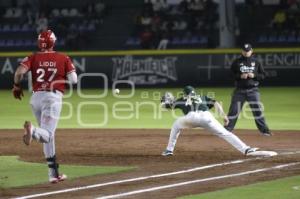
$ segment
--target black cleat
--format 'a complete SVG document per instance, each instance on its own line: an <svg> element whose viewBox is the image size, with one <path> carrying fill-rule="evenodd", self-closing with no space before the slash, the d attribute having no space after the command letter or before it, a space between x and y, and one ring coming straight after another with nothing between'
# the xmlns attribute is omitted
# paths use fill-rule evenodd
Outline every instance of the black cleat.
<svg viewBox="0 0 300 199"><path fill-rule="evenodd" d="M252 155L250 154L259 150L259 148L255 148L249 147L249 148L245 150L245 155L247 156L248 155Z"/></svg>
<svg viewBox="0 0 300 199"><path fill-rule="evenodd" d="M164 150L166 151L163 151L162 156L172 156L173 154L173 152L168 150Z"/></svg>

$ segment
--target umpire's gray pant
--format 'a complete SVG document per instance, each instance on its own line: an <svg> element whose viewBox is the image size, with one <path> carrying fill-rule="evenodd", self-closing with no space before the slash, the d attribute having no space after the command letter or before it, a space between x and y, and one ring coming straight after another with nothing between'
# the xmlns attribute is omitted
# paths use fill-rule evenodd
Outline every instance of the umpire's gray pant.
<svg viewBox="0 0 300 199"><path fill-rule="evenodd" d="M228 131L232 131L234 128L239 115L246 100L248 102L251 108L255 121L257 127L262 133L265 132L269 132L269 129L265 121L265 119L263 115L262 108L260 100L260 94L258 88L244 89L242 89L236 88L233 93L229 110L228 116L229 120L229 124L225 127Z"/></svg>

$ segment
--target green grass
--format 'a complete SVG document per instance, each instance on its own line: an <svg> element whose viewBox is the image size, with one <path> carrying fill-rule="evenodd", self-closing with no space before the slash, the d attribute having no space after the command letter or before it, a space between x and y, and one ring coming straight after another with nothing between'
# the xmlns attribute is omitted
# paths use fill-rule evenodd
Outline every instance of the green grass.
<svg viewBox="0 0 300 199"><path fill-rule="evenodd" d="M296 176L294 177L284 178L268 182L260 183L234 188L213 192L202 194L183 197L179 199L218 199L216 198L225 199L300 199L300 176Z"/></svg>
<svg viewBox="0 0 300 199"><path fill-rule="evenodd" d="M76 92L69 98L63 100L73 106L70 110L67 104L63 106L62 117L66 117L72 110L72 116L66 119L61 119L59 123L59 128L170 128L174 120L171 113L159 108L159 94L166 91L179 92L182 89L164 89L137 89L133 97L126 99L114 98L109 90L108 96L103 98L87 98L89 99L80 98ZM298 121L300 110L300 87L273 87L271 88L260 88L263 103L265 108L265 113L266 119L271 129L296 130L300 130L300 124ZM1 129L8 129L21 128L24 120L27 119L35 122L30 108L29 101L30 93L26 92L24 100L20 101L13 99L10 91L1 91L0 92L0 114ZM223 103L225 112L227 113L233 88L198 88L197 91L206 94L213 94L215 98ZM246 115L242 115L237 124L237 128L242 129L256 129L251 111L247 111ZM99 90L84 90L83 93L88 94L99 94L103 91ZM129 91L121 89L121 95L130 93ZM124 108L120 111L114 112L116 105L119 109ZM80 111L78 111L82 102L92 104L83 104ZM114 114L121 118L115 119ZM175 113L181 115L180 111ZM248 107L244 105L244 110Z"/></svg>
<svg viewBox="0 0 300 199"><path fill-rule="evenodd" d="M23 186L30 185L38 184L48 182L48 169L46 164L35 163L25 162L18 160L17 156L0 156L0 188L6 188ZM89 166L80 166L60 165L60 172L65 173L68 177L68 179L72 179L80 177L97 175L98 174L103 174L114 173L128 170L133 168L127 167L111 167Z"/></svg>

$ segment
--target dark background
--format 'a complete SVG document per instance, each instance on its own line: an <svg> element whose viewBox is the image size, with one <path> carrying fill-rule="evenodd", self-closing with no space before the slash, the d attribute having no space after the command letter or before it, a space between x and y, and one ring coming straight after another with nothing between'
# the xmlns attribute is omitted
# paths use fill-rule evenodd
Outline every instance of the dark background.
<svg viewBox="0 0 300 199"><path fill-rule="evenodd" d="M102 56L71 56L77 68L78 74L87 73L102 73L107 76L109 85L114 81L119 80L133 80L137 87L180 87L188 84L196 86L233 86L234 82L230 70L230 66L231 60L240 54L195 54L191 55L177 54L170 54L166 55L134 55ZM256 55L264 66L268 77L262 83L263 86L300 86L299 69L300 53L260 53ZM12 57L0 57L0 63L1 81L0 88L10 88L13 80L13 73L18 65L18 61L22 58ZM100 88L104 85L101 78L93 77L84 77L82 83L83 88ZM117 67L127 71L126 76L119 76L113 80L113 71ZM146 60L149 71L139 70ZM169 59L174 60L174 64L169 65L162 60ZM158 73L158 67L166 67L163 73ZM116 65L113 59L118 59L122 62ZM136 80L136 78L144 80L141 82ZM128 62L123 61L126 57Z"/></svg>

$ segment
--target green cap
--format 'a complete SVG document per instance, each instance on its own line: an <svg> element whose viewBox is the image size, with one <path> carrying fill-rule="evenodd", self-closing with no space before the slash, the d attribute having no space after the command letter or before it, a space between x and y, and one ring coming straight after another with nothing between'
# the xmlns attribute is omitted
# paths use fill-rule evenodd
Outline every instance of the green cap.
<svg viewBox="0 0 300 199"><path fill-rule="evenodd" d="M186 95L195 94L195 89L191 86L186 86L185 88L184 86L183 93Z"/></svg>

